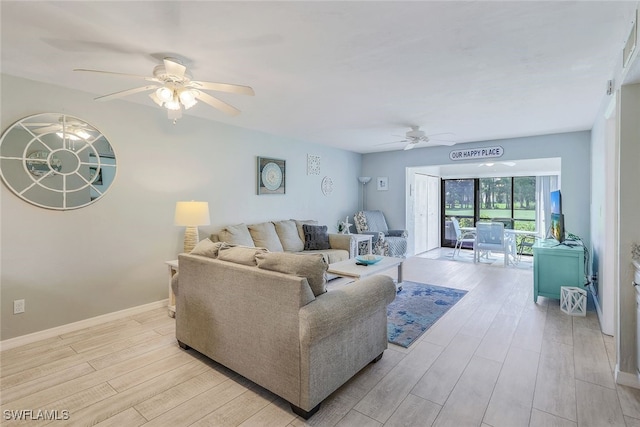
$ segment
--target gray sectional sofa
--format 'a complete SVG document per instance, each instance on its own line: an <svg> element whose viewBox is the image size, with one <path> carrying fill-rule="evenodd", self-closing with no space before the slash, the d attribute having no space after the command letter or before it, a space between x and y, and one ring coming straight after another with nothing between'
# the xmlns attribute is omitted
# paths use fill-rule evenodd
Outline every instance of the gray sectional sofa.
<svg viewBox="0 0 640 427"><path fill-rule="evenodd" d="M174 283L176 298L176 337L182 349L192 348L276 394L289 402L294 412L306 419L315 413L323 400L368 364L379 359L387 346L387 306L395 297L395 287L390 277L378 275L326 291L326 254L301 254L269 251L261 248L214 243L206 239L192 253L179 255L179 282Z"/></svg>

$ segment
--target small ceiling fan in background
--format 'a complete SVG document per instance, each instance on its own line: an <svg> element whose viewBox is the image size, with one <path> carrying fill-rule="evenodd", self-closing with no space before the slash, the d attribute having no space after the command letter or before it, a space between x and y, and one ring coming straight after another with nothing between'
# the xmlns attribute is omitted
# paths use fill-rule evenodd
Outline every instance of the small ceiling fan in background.
<svg viewBox="0 0 640 427"><path fill-rule="evenodd" d="M197 101L201 101L232 116L239 114L240 110L225 102L205 92L206 90L254 96L254 91L251 87L233 84L209 82L192 80L192 76L184 65L174 58L167 57L163 59L163 64L155 67L153 71L153 76L145 76L107 71L84 69L75 69L73 71L100 73L140 79L151 83L147 85L118 92L94 98L98 101L105 101L123 97L141 92L152 91L149 95L154 102L168 110L168 118L176 122L182 115L182 109L188 109L195 105Z"/></svg>
<svg viewBox="0 0 640 427"><path fill-rule="evenodd" d="M452 133L443 133L428 135L417 126L410 126L410 130L405 133L405 139L398 141L380 144L379 145L406 143L404 150L409 150L415 148L418 144L422 144L425 146L433 146L442 145L451 146L457 143L453 141L433 138L434 136L451 135L455 135Z"/></svg>

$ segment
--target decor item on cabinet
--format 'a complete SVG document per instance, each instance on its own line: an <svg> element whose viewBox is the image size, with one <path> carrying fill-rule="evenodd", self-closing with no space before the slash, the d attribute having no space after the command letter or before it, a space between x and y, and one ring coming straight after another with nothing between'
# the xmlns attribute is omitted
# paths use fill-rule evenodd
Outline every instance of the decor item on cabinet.
<svg viewBox="0 0 640 427"><path fill-rule="evenodd" d="M328 176L325 176L322 181L321 184L322 193L326 196L330 195L332 193L333 189L333 183L332 179Z"/></svg>
<svg viewBox="0 0 640 427"><path fill-rule="evenodd" d="M373 252L380 255L405 258L407 248L407 240L408 234L407 230L394 230L389 228L383 213L378 210L372 210L368 211L360 211L354 215L354 220L358 234L367 234L372 235Z"/></svg>
<svg viewBox="0 0 640 427"><path fill-rule="evenodd" d="M167 109L168 117L175 124L177 120L182 117L182 110L191 108L199 100L225 113L233 116L241 113L238 109L215 97L203 92L206 90L254 96L254 92L251 87L232 84L200 81L195 81L180 60L168 57L163 59L163 64L154 68L152 77L105 71L86 69L73 69L75 71L101 73L141 79L151 83L144 86L117 92L95 98L99 102L118 98L145 91L154 91L148 96L158 105Z"/></svg>
<svg viewBox="0 0 640 427"><path fill-rule="evenodd" d="M377 177L377 190L380 191L387 191L388 189L388 177Z"/></svg>
<svg viewBox="0 0 640 427"><path fill-rule="evenodd" d="M180 201L176 203L175 216L175 225L182 226L186 226L184 238L184 252L188 253L195 247L199 240L198 226L203 225L210 225L210 219L208 202L196 201Z"/></svg>
<svg viewBox="0 0 640 427"><path fill-rule="evenodd" d="M258 195L267 194L285 194L286 172L286 164L285 160L262 157L257 157L257 175Z"/></svg>
<svg viewBox="0 0 640 427"><path fill-rule="evenodd" d="M338 221L337 227L337 231L341 234L350 234L350 226L354 224L349 223L349 216L346 216L344 221Z"/></svg>
<svg viewBox="0 0 640 427"><path fill-rule="evenodd" d="M307 174L310 175L320 175L320 165L321 157L318 155L314 155L308 154L307 157Z"/></svg>
<svg viewBox="0 0 640 427"><path fill-rule="evenodd" d="M3 134L0 140L0 174L5 184L20 198L36 206L57 210L70 210L87 206L101 198L112 185L116 175L116 158L112 147L107 139L98 129L81 119L61 113L44 113L26 117L11 125Z"/></svg>
<svg viewBox="0 0 640 427"><path fill-rule="evenodd" d="M362 210L365 210L365 185L370 182L372 178L367 176L361 176L357 178L362 185Z"/></svg>

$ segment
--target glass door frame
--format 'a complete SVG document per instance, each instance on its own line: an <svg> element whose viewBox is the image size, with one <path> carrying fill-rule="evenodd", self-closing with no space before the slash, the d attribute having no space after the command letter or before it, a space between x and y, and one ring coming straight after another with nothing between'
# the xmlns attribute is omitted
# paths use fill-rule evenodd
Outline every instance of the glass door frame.
<svg viewBox="0 0 640 427"><path fill-rule="evenodd" d="M446 239L446 226L447 218L451 216L446 214L446 181L452 181L473 180L474 184L473 196L473 218L467 215L463 216L455 216L459 218L467 218L472 220L473 227L480 219L480 192L480 180L484 178L509 178L511 181L511 189L510 193L511 203L511 213L510 218L515 226L516 222L533 222L535 227L535 218L532 220L515 218L515 201L514 197L515 187L515 179L523 176L501 176L497 177L459 178L444 179L441 180L441 246L446 247L453 247L456 240Z"/></svg>

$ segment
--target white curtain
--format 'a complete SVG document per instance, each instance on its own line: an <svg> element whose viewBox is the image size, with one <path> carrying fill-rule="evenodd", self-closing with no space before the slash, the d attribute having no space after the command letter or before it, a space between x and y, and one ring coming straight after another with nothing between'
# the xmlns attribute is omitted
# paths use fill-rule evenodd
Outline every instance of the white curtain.
<svg viewBox="0 0 640 427"><path fill-rule="evenodd" d="M547 232L550 225L551 212L550 209L550 194L552 191L559 190L558 185L558 175L552 175L548 176L536 176L536 228L539 237L547 238Z"/></svg>

